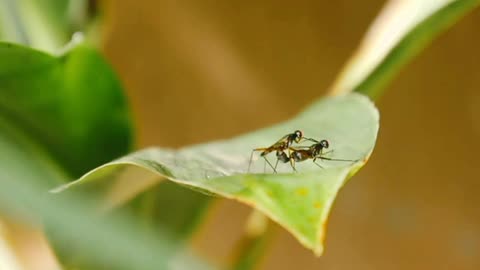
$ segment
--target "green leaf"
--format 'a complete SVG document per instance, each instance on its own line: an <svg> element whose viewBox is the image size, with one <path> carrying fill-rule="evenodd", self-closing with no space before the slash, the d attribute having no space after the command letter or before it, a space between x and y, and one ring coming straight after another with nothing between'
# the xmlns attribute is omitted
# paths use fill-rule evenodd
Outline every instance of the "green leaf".
<svg viewBox="0 0 480 270"><path fill-rule="evenodd" d="M52 52L56 51L65 45L72 34L70 30L71 26L68 18L69 6L73 3L79 1L59 0L44 0L40 1L32 0L0 0L0 29L3 29L7 35L0 37L4 40L19 43L43 50Z"/></svg>
<svg viewBox="0 0 480 270"><path fill-rule="evenodd" d="M49 186L43 179L57 179L56 182L61 182L65 177L48 155L44 152L19 130L0 117L0 165L0 216L17 219L33 224L46 223L51 235L55 236L56 243L64 247L61 251L66 252L74 250L82 252L74 253L74 258L95 267L65 269L114 269L118 270L137 269L153 270L162 269L212 269L187 252L180 254L173 252L171 247L175 245L174 241L160 227L156 227L154 232L138 226L139 221L127 213L123 212L107 219L100 217L95 209L95 202L90 196L58 196L44 192ZM84 256L89 260L84 260Z"/></svg>
<svg viewBox="0 0 480 270"><path fill-rule="evenodd" d="M330 208L338 191L348 178L364 165L374 147L379 124L378 113L375 107L366 97L356 94L352 94L344 96L328 98L314 104L294 119L282 124L229 140L194 146L178 150L155 148L143 150L107 164L89 173L80 179L60 188L57 193L67 189L95 191L102 193L110 205L121 199L119 195L111 197L111 189L121 183L133 192L137 192L161 180L165 179L200 192L238 200L258 209L290 231L302 244L320 254L323 248L322 243L325 232L325 225ZM319 168L310 161L297 164L298 173L292 173L292 169L286 164L281 164L279 174L263 173L263 164L261 160L254 161L251 174L247 173L251 149L270 145L286 133L289 133L296 129L304 130L305 136L320 139L329 139L331 148L335 150L330 157L340 159L355 159L359 162L322 161L323 170Z"/></svg>
<svg viewBox="0 0 480 270"><path fill-rule="evenodd" d="M331 89L332 94L346 93L354 90L374 98L378 97L385 86L399 70L403 66L431 41L436 35L445 30L469 11L478 6L480 0L421 0L397 1L391 0L386 6L373 24L358 50L345 67Z"/></svg>
<svg viewBox="0 0 480 270"><path fill-rule="evenodd" d="M171 182L164 182L135 197L121 208L128 208L132 212L138 213L137 218L142 220L144 226L154 229L160 227L174 239L179 248L183 248L181 244L185 242L199 224L211 201L211 197L190 190ZM130 187L127 183L125 187Z"/></svg>
<svg viewBox="0 0 480 270"><path fill-rule="evenodd" d="M0 150L0 214L8 213L14 216L26 217L37 221L41 219L63 262L68 266L85 267L79 269L95 269L100 265L114 269L163 269L166 263L176 263L172 256L178 257L182 264L188 263L183 256L176 255L185 248L179 246L178 238L191 232L195 224L191 220L191 212L200 214L206 208L206 196L175 186L162 185L137 198L122 209L117 209L113 215L108 215L108 221L96 220L96 210L86 206L92 204L91 200L63 199L46 196L45 190L68 180L73 176L127 152L131 139L128 112L119 83L108 65L99 54L85 45L79 46L61 56L54 56L13 44L0 43ZM162 211L157 206L171 206L172 201L181 213L158 217ZM144 239L165 238L168 234L168 241L154 244ZM117 221L116 216L129 210L129 219ZM198 266L198 261L190 259L190 263ZM184 213L190 213L188 220ZM167 192L170 197L162 196Z"/></svg>
<svg viewBox="0 0 480 270"><path fill-rule="evenodd" d="M49 186L58 185L60 181L67 181L72 175L77 177L86 171L126 153L130 147L132 139L128 111L120 84L110 67L96 51L85 45L77 46L63 55L55 56L21 46L0 42L0 115L6 124L17 130L17 136L22 136L39 150L47 160L53 159L50 163L62 172L63 177L53 177L40 174L35 179L39 181L46 181ZM130 208L134 214L151 228L161 228L176 241L169 248L182 249L180 245L193 230L197 222L192 222L192 218L200 218L211 198L175 185L162 185L138 197L123 208ZM50 229L49 234L55 243L61 259L67 264L83 265L91 263L87 257L81 260L75 258L72 253L77 253L66 247L62 249L55 233ZM20 165L3 168L10 175L38 161L25 159L15 164ZM177 211L163 211L166 207L170 207L174 203ZM7 131L6 126L0 127L1 132ZM38 151L25 149L33 154ZM9 155L4 151L7 160Z"/></svg>
<svg viewBox="0 0 480 270"><path fill-rule="evenodd" d="M28 135L31 140L40 145L72 176L77 177L88 170L126 153L130 148L132 137L129 113L121 85L109 65L97 51L85 45L80 45L62 55L55 56L25 47L8 43L0 43L0 115Z"/></svg>
<svg viewBox="0 0 480 270"><path fill-rule="evenodd" d="M260 259L265 253L269 246L270 241L273 235L272 225L265 215L254 209L247 220L244 233L236 246L233 250L231 257L230 269L239 270L244 270L253 269L258 263Z"/></svg>

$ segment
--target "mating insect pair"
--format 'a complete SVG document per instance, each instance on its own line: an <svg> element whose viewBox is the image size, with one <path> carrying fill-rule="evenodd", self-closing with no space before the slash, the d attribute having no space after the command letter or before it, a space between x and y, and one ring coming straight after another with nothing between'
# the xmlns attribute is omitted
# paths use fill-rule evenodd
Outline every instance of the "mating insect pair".
<svg viewBox="0 0 480 270"><path fill-rule="evenodd" d="M296 130L294 133L288 134L269 147L257 148L253 149L250 158L248 172L250 172L251 163L255 152L261 151L260 156L264 158L265 161L273 170L276 174L276 169L279 162L288 163L289 161L293 170L296 171L295 164L297 162L301 162L310 159L318 166L322 168L316 161L318 159L337 161L356 162L356 160L340 159L334 159L323 156L333 150L324 153L324 149L329 149L329 142L325 140L318 141L314 139L304 137L302 131ZM270 153L276 151L276 155L277 159L274 167L266 157ZM293 147L293 143L300 143L303 141L309 141L315 143L310 146L301 146Z"/></svg>

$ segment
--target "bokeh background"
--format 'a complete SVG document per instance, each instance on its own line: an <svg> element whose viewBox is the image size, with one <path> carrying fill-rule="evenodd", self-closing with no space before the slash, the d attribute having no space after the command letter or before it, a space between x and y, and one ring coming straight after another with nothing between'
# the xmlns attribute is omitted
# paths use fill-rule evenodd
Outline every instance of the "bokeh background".
<svg viewBox="0 0 480 270"><path fill-rule="evenodd" d="M103 51L118 73L128 92L136 123L138 148L154 145L175 147L233 136L288 119L325 93L344 63L358 45L369 24L379 12L384 2L379 0L295 1L262 0L258 1L198 1L104 0L105 21ZM397 76L377 102L381 115L381 126L376 148L368 164L344 188L337 199L329 220L325 254L318 259L279 226L274 228L276 234L269 251L257 269L327 269L336 270L357 269L480 269L480 179L478 175L480 148L480 34L480 10L475 10L438 38ZM192 245L197 252L217 262L227 262L229 252L241 237L250 208L231 201L219 200L214 205L201 229L195 234Z"/></svg>
<svg viewBox="0 0 480 270"><path fill-rule="evenodd" d="M139 147L152 145L179 146L232 136L287 119L324 93L360 41L369 24L380 10L385 1L274 1L110 1L106 7L108 28L104 50L123 80L131 100L137 124ZM368 165L347 184L337 199L329 220L325 255L317 259L281 228L276 228L277 236L259 269L480 269L480 179L478 175L480 148L480 11L476 10L439 37L394 80L377 103L381 113L381 126L376 149ZM236 203L221 200L214 208L202 229L195 237L194 245L200 253L216 260L226 260L229 249L241 235L248 209Z"/></svg>
<svg viewBox="0 0 480 270"><path fill-rule="evenodd" d="M104 50L123 80L130 96L137 123L139 146L179 146L232 136L287 119L326 91L346 60L357 46L369 24L380 10L384 1L222 1L111 1L107 6L108 28ZM325 255L318 259L280 228L260 269L480 269L480 179L478 175L480 148L480 38L479 33L480 13L477 9L436 40L393 81L377 104L381 113L381 126L376 149L368 165L346 185L336 201L329 221ZM195 247L203 254L217 260L226 260L230 248L240 236L249 209L236 203L220 201L195 240Z"/></svg>

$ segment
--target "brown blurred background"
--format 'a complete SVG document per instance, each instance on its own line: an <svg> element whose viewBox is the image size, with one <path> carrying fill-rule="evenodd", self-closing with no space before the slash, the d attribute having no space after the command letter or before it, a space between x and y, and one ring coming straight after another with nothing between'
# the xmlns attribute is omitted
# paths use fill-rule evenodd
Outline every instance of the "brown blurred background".
<svg viewBox="0 0 480 270"><path fill-rule="evenodd" d="M364 32L381 8L383 1L278 1L272 0L250 1L153 1L124 1L107 1L107 27L105 53L121 76L130 97L138 129L138 147L155 145L176 147L216 139L229 137L287 119L324 93L346 60L357 46ZM330 218L324 257L317 258L279 227L274 228L278 233L259 269L480 269L480 179L478 175L480 148L480 43L480 10L476 10L442 36L400 73L377 104L381 112L381 126L376 149L368 165L346 185L337 200ZM230 248L240 236L249 209L237 203L222 201L216 205L194 240L194 245L200 254L218 261L225 261Z"/></svg>

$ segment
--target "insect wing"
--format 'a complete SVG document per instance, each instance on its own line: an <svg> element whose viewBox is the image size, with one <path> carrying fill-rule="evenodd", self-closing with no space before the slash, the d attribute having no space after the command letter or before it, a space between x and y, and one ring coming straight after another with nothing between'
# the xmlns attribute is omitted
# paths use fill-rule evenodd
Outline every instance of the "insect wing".
<svg viewBox="0 0 480 270"><path fill-rule="evenodd" d="M286 148L288 144L288 139L290 135L291 134L287 134L280 139L269 148L271 148L279 150L282 150Z"/></svg>

